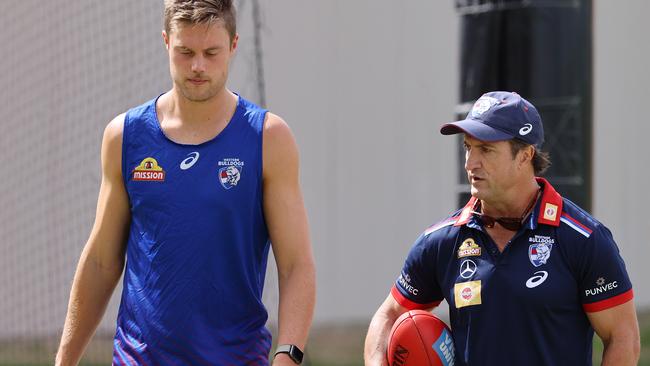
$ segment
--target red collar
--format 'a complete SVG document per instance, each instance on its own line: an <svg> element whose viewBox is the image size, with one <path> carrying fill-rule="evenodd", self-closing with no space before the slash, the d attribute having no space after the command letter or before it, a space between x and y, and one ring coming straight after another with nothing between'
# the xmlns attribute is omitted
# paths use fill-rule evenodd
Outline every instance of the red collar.
<svg viewBox="0 0 650 366"><path fill-rule="evenodd" d="M545 178L537 177L535 179L542 189L541 203L539 206L539 212L537 216L537 223L559 227L562 208L562 198ZM461 211L454 226L461 226L467 224L472 215L471 212L475 206L477 199L476 197L471 197L470 199Z"/></svg>
<svg viewBox="0 0 650 366"><path fill-rule="evenodd" d="M476 197L472 196L468 202L462 210L461 210L460 214L457 219L453 226L460 226L464 225L468 222L472 215L471 211L472 211L475 206L478 199Z"/></svg>

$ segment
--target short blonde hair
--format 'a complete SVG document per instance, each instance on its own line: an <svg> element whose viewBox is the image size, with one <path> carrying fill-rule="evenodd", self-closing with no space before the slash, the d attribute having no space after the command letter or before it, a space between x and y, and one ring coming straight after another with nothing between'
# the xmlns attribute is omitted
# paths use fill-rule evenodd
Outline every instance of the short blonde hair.
<svg viewBox="0 0 650 366"><path fill-rule="evenodd" d="M168 34L177 27L179 23L194 24L211 24L219 20L223 21L232 42L236 34L236 10L232 0L164 0L164 26L165 30Z"/></svg>

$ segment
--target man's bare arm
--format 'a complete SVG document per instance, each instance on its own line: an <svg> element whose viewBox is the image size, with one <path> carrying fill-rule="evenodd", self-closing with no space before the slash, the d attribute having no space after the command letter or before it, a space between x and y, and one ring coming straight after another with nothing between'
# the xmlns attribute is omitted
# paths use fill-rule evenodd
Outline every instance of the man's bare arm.
<svg viewBox="0 0 650 366"><path fill-rule="evenodd" d="M586 313L597 335L602 339L604 346L602 366L615 366L637 365L640 354L640 336L634 303L632 300L623 304L598 312Z"/></svg>
<svg viewBox="0 0 650 366"><path fill-rule="evenodd" d="M399 316L409 310L402 306L389 294L377 311L371 320L365 342L364 353L365 366L388 366L386 356L388 336L393 325Z"/></svg>
<svg viewBox="0 0 650 366"><path fill-rule="evenodd" d="M264 140L264 211L278 271L279 292L278 337L277 344L293 344L304 350L312 320L315 301L315 272L306 213L299 182L299 169L298 150L292 134L285 122L277 116L269 113L265 122ZM286 354L280 354L275 359L273 365L295 365Z"/></svg>
<svg viewBox="0 0 650 366"><path fill-rule="evenodd" d="M123 183L121 170L122 154L122 136L124 115L120 115L110 122L104 132L101 154L102 166L102 180L98 199L95 222L88 240L82 252L73 281L67 313L62 336L56 359L56 365L63 366L78 364L89 341L96 329L104 313L111 295L122 273L125 259L125 242L130 216L128 197Z"/></svg>

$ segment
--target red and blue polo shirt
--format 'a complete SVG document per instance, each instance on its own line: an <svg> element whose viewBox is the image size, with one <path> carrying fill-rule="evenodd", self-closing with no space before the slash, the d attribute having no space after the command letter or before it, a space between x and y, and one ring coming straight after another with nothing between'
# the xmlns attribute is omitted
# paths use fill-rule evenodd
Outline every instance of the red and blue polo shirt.
<svg viewBox="0 0 650 366"><path fill-rule="evenodd" d="M585 313L601 311L629 301L633 298L632 286L622 258L610 232L605 226L569 200L561 197L545 179L537 178L543 192L526 222L501 253L472 211L477 199L472 198L462 210L425 230L412 247L391 293L401 305L409 309L426 309L437 305L444 299L448 302L458 365L591 365L593 329Z"/></svg>

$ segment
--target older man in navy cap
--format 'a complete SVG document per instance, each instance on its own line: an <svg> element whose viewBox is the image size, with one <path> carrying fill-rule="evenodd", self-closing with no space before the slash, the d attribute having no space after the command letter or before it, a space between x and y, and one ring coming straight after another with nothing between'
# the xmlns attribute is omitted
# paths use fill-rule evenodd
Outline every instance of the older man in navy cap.
<svg viewBox="0 0 650 366"><path fill-rule="evenodd" d="M574 203L560 196L547 180L539 177L550 164L548 155L540 150L544 140L542 120L535 106L514 92L489 92L480 97L464 120L446 124L441 127L442 135L464 133L465 167L471 188L471 198L465 207L426 229L411 248L402 270L389 295L372 319L366 340L365 355L366 365L387 365L385 355L387 337L393 323L404 312L415 309L432 309L444 299L449 305L457 365L591 365L594 329L604 343L603 365L636 365L639 355L639 333L634 304L632 287L622 258L609 230Z"/></svg>

